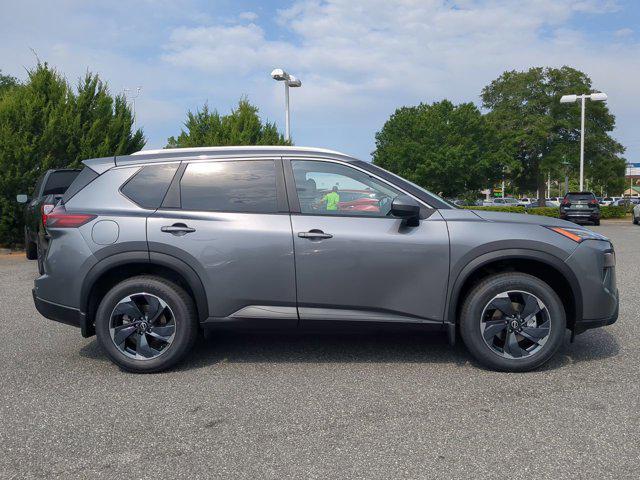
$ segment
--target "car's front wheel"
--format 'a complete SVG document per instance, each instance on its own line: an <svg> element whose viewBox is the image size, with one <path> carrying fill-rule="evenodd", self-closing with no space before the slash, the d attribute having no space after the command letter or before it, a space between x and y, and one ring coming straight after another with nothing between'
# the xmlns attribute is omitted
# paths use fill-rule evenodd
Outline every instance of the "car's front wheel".
<svg viewBox="0 0 640 480"><path fill-rule="evenodd" d="M503 371L528 371L538 367L550 359L563 342L566 326L566 319L563 304L550 286L536 277L526 274L514 272L493 275L481 281L470 291L465 300L461 311L460 326L461 334L465 344L474 357L484 365L492 369Z"/></svg>
<svg viewBox="0 0 640 480"><path fill-rule="evenodd" d="M177 364L191 349L198 335L197 317L193 300L180 286L159 277L145 275L128 279L114 286L103 298L97 310L95 324L98 341L104 351L113 362L126 370L141 373L150 373L165 370Z"/></svg>

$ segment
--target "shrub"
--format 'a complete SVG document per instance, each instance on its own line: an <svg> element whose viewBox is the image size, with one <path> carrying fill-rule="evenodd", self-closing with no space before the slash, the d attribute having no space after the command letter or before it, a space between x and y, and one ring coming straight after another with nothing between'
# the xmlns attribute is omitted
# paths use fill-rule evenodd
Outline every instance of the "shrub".
<svg viewBox="0 0 640 480"><path fill-rule="evenodd" d="M559 208L549 207L535 207L527 209L521 206L502 207L494 206L471 206L469 207L461 207L467 209L480 210L495 211L513 213L520 213L559 218ZM621 206L600 206L601 219L624 218L629 210L627 207Z"/></svg>

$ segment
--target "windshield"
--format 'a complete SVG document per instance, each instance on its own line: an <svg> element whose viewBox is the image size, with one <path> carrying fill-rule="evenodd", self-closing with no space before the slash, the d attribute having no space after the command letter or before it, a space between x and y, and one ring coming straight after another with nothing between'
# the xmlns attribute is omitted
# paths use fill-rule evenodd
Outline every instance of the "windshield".
<svg viewBox="0 0 640 480"><path fill-rule="evenodd" d="M566 198L573 201L588 201L596 199L593 193L570 193L568 194L567 194Z"/></svg>

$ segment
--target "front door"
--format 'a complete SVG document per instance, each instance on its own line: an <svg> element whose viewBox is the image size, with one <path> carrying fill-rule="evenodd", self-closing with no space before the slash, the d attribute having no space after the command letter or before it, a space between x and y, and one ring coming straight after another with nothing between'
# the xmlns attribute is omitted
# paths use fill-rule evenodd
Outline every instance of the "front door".
<svg viewBox="0 0 640 480"><path fill-rule="evenodd" d="M293 202L291 220L294 237L298 309L301 320L328 320L402 322L441 322L443 318L449 268L449 242L446 223L437 211L425 208L425 216L416 227L407 226L403 220L389 216L392 199L402 192L377 177L346 163L318 160L292 160L286 165L289 183L295 184L295 190L289 187L290 197L295 196L299 200Z"/></svg>
<svg viewBox="0 0 640 480"><path fill-rule="evenodd" d="M259 320L283 320L285 324L296 325L298 321L295 294L295 278L292 236L280 159L261 159L257 160L225 160L192 162L187 165L178 185L174 208L161 208L148 218L147 228L150 254L159 253L179 258L192 267L202 281L207 297L210 321L221 321L254 319Z"/></svg>

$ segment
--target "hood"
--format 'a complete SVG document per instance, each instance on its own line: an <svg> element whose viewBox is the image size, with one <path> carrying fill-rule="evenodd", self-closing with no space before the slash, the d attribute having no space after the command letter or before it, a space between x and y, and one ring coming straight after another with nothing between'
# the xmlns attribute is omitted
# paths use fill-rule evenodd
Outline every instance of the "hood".
<svg viewBox="0 0 640 480"><path fill-rule="evenodd" d="M536 215L515 213L501 212L482 210L469 210L481 219L492 222L529 224L534 224L544 226L571 228L584 228L574 223L551 217Z"/></svg>

